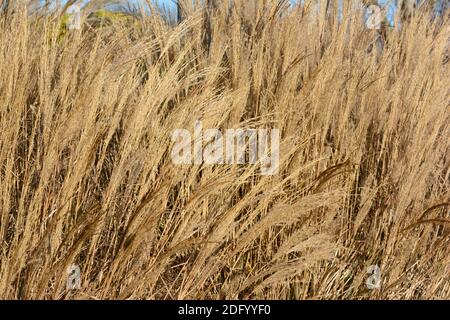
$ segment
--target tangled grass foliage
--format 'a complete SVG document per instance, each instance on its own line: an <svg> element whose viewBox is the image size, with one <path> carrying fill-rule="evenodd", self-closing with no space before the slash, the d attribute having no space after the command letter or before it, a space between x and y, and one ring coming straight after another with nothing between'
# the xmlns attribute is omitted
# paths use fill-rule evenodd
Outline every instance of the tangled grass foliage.
<svg viewBox="0 0 450 320"><path fill-rule="evenodd" d="M337 6L319 10L312 5L289 7L289 1L269 1L250 10L244 0L236 0L232 7L226 0L212 9L188 7L183 22L173 26L157 15L117 19L67 32L61 41L61 19L55 14L28 16L24 7L0 13L0 297L14 299L63 299L84 298L107 299L377 299L450 299L450 172L449 43L450 25L448 16L432 20L430 8L420 8L400 27L387 30L382 51L373 44L379 32L366 29L362 16L345 1L341 19L337 19ZM278 175L262 176L257 165L175 165L171 160L173 130L190 127L198 119L205 128L276 128L280 130L280 159ZM367 269L375 264L381 268L381 288L370 291L366 285ZM72 264L80 267L80 290L67 290L67 271Z"/></svg>

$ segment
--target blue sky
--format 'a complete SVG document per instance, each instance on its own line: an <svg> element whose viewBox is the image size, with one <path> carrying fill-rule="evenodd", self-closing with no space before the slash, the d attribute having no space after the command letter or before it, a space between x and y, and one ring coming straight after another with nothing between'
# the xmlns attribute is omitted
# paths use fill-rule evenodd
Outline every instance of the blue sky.
<svg viewBox="0 0 450 320"><path fill-rule="evenodd" d="M160 4L161 4L170 8L175 8L174 0L151 0L156 2ZM387 2L389 0L379 0L379 3L382 4ZM130 0L130 2L134 2L138 3L142 1L143 0ZM298 0L291 0L291 2L295 2ZM66 2L66 0L62 0L62 3ZM89 1L87 0L86 0L84 1ZM253 1L251 0L250 0L248 1Z"/></svg>
<svg viewBox="0 0 450 320"><path fill-rule="evenodd" d="M150 0L164 6L169 9L174 9L176 8L174 0ZM142 0L130 0L131 3L135 2L136 3L141 3L144 1ZM383 4L390 0L379 0L379 4ZM66 2L68 0L62 0L62 3ZM299 0L291 0L291 2L295 2ZM83 0L86 2L89 0ZM248 0L251 1L253 0Z"/></svg>
<svg viewBox="0 0 450 320"><path fill-rule="evenodd" d="M169 8L175 8L174 1L172 0L151 0L165 6L167 6ZM141 0L130 0L131 3L132 2L138 3L143 1ZM67 0L62 0L60 1L64 4ZM89 0L85 0L82 2L86 2Z"/></svg>
<svg viewBox="0 0 450 320"><path fill-rule="evenodd" d="M388 9L387 12L387 17L388 19L392 24L396 9L395 3L394 5L395 0L378 0L378 3L382 6L386 5L386 3L390 2L391 4ZM176 6L174 0L150 0L157 3L163 6L170 11L175 10ZM144 1L142 0L130 0L130 2L141 3ZM291 0L291 2L302 1L304 0ZM64 3L68 0L62 0L62 3ZM90 0L82 0L86 2ZM349 1L347 0L339 0L342 1ZM254 0L247 0L250 1L256 1ZM447 0L440 0L443 1L449 1Z"/></svg>

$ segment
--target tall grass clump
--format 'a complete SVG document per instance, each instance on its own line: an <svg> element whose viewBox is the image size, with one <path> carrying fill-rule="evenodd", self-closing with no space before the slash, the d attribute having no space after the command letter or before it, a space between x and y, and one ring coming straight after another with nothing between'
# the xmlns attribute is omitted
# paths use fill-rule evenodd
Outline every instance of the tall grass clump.
<svg viewBox="0 0 450 320"><path fill-rule="evenodd" d="M379 31L366 29L363 15L346 1L340 14L335 0L327 7L314 5L311 0L293 7L286 1L253 2L234 0L207 7L185 5L182 23L170 25L161 14L133 14L133 18L100 20L91 25L85 16L81 30L69 30L61 36L61 12L28 13L24 5L0 12L0 299L450 299L450 111L449 16L433 17L431 8L424 6L380 36ZM204 128L277 128L281 130L279 174L263 177L257 165L174 165L171 160L172 131L182 127L192 131L195 120L201 120ZM70 265L80 266L81 289L71 291L65 286ZM379 289L367 289L368 266L379 265L382 281ZM383 40L382 48L373 44Z"/></svg>

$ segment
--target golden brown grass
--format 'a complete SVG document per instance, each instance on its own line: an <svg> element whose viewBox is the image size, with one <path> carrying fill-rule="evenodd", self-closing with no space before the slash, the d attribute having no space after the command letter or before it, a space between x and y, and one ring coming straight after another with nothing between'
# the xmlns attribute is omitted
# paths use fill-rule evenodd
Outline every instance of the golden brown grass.
<svg viewBox="0 0 450 320"><path fill-rule="evenodd" d="M60 38L58 17L27 17L23 9L0 15L0 298L21 299L60 299L83 298L108 299L231 299L296 299L399 298L450 299L450 170L449 62L445 63L450 33L449 19L431 22L428 11L421 9L408 21L387 33L385 51L368 50L376 34L363 26L362 16L345 5L342 22L311 6L290 10L271 1L251 12L239 1L231 12L225 3L209 13L202 9L190 9L182 25L170 26L157 16L142 17L134 23L118 21L70 33ZM270 127L282 130L279 175L261 176L257 165L175 166L170 159L172 131L177 128L192 129L195 119L202 119L204 128ZM81 290L66 290L67 268L74 263L81 267ZM365 283L369 265L380 265L382 282L380 290L367 290Z"/></svg>

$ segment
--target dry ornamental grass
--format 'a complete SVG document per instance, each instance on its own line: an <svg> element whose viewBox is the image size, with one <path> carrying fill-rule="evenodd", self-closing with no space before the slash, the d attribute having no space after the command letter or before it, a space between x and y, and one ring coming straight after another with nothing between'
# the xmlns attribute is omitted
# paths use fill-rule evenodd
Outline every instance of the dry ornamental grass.
<svg viewBox="0 0 450 320"><path fill-rule="evenodd" d="M289 1L271 1L248 8L248 2L235 0L234 6L223 0L213 8L187 7L181 24L169 24L165 18L155 14L116 19L99 19L94 25L84 21L81 29L61 33L60 16L54 13L28 15L23 5L0 14L0 299L357 299L450 299L450 106L449 49L450 23L448 15L432 19L430 5L418 8L396 28L384 28L384 32L365 28L364 17L345 0L340 20L335 0L328 6L289 6ZM261 175L258 164L175 165L171 158L172 132L180 127L192 131L195 120L201 120L204 128L263 128L280 130L279 171L274 175ZM369 266L379 266L380 278L378 289L368 289ZM79 290L67 287L68 272L74 266L79 268Z"/></svg>

